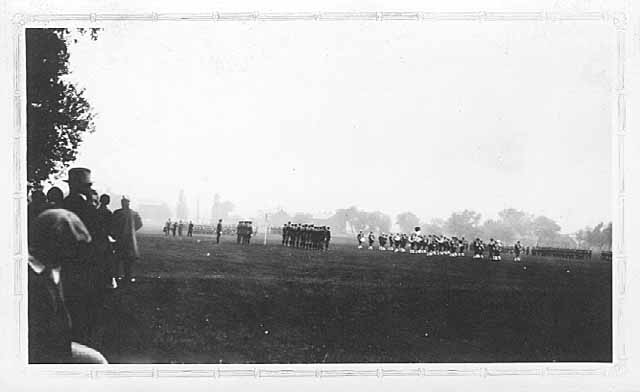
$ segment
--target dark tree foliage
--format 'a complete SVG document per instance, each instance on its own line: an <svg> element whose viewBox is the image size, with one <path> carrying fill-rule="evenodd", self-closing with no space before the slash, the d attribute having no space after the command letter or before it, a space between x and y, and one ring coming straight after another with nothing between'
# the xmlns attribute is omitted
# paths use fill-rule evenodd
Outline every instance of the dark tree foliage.
<svg viewBox="0 0 640 392"><path fill-rule="evenodd" d="M56 178L64 168L76 159L78 147L85 133L94 131L93 115L90 103L83 97L84 91L65 79L69 72L69 63L68 42L71 35L71 30L60 28L45 29L31 28L26 30L27 140L27 181L32 185L38 185L51 177ZM92 40L97 39L98 29L77 29L81 35L89 35Z"/></svg>

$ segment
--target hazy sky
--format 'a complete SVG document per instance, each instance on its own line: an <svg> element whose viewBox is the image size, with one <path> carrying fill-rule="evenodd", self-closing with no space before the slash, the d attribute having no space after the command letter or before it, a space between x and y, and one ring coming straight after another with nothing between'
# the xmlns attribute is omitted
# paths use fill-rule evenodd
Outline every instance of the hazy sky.
<svg viewBox="0 0 640 392"><path fill-rule="evenodd" d="M72 77L83 87L97 114L96 133L86 137L76 165L91 167L98 189L130 194L140 200L165 201L174 207L180 188L184 188L193 211L196 198L208 206L215 192L236 204L238 213L249 216L256 211L281 207L290 212L322 212L355 205L366 210L379 210L393 215L409 209L425 220L469 207L491 218L502 208L513 207L556 219L567 232L611 218L611 94L614 66L612 29L600 23L424 23L408 22L316 22L134 23L109 25L95 42L84 40L70 48Z"/></svg>

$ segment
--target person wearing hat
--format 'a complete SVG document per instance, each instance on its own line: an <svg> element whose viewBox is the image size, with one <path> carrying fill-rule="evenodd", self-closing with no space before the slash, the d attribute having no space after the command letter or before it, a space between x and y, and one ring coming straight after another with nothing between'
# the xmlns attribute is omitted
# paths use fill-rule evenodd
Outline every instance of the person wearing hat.
<svg viewBox="0 0 640 392"><path fill-rule="evenodd" d="M91 177L91 170L84 168L73 168L69 170L67 182L69 186L69 195L63 201L63 208L75 213L81 220L89 231L91 233L95 231L97 217L96 208L91 207L93 193Z"/></svg>
<svg viewBox="0 0 640 392"><path fill-rule="evenodd" d="M64 272L62 276L67 292L67 302L73 322L73 328L74 338L83 341L87 341L92 333L97 312L101 308L100 303L102 287L98 284L99 268L102 263L95 242L83 243L79 245L78 257L70 260L68 264L64 266ZM97 210L92 204L92 197L93 193L91 177L91 171L86 168L71 168L68 173L69 194L62 202L63 208L74 213L82 222L93 239L99 237L98 230L98 215Z"/></svg>
<svg viewBox="0 0 640 392"><path fill-rule="evenodd" d="M74 213L63 209L49 209L39 215L35 222L31 243L29 247L28 276L28 363L68 363L107 364L106 359L97 351L75 341L72 331L72 322L77 322L71 316L68 310L65 295L70 294L67 287L63 292L63 280L64 268L76 259L80 250L80 245L89 243L93 240L85 226Z"/></svg>
<svg viewBox="0 0 640 392"><path fill-rule="evenodd" d="M125 284L134 281L131 275L131 269L132 265L139 257L139 251L136 237L136 233L143 225L140 215L135 211L130 208L130 200L124 195L121 200L121 208L113 212L111 234L115 241L114 246L115 254L119 264L123 267Z"/></svg>

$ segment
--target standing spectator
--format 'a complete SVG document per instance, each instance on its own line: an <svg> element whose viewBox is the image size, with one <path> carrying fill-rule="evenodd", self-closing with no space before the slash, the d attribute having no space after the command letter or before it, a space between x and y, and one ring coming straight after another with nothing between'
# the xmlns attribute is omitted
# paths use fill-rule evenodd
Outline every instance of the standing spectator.
<svg viewBox="0 0 640 392"><path fill-rule="evenodd" d="M54 186L48 190L46 197L47 197L48 207L53 209L62 208L63 204L64 196L62 190L58 187Z"/></svg>
<svg viewBox="0 0 640 392"><path fill-rule="evenodd" d="M100 282L109 288L116 289L117 285L115 278L115 261L113 252L112 239L109 234L112 226L112 212L109 208L110 200L110 196L107 194L100 195L98 211L98 235L95 239L98 250L101 255L99 258L102 263L101 273L102 277Z"/></svg>
<svg viewBox="0 0 640 392"><path fill-rule="evenodd" d="M240 244L243 234L243 223L241 220L238 224L236 229L237 233L237 244Z"/></svg>
<svg viewBox="0 0 640 392"><path fill-rule="evenodd" d="M218 223L216 227L216 244L219 244L221 234L223 229L222 224L222 219L219 219Z"/></svg>
<svg viewBox="0 0 640 392"><path fill-rule="evenodd" d="M45 194L39 190L34 190L31 194L31 200L28 204L27 209L27 215L28 235L28 239L30 242L30 233L34 227L34 223L39 214L45 211L48 207L48 206Z"/></svg>
<svg viewBox="0 0 640 392"><path fill-rule="evenodd" d="M92 334L97 312L103 307L100 302L103 298L102 294L103 288L97 285L97 279L99 268L99 253L93 241L88 243L84 242L79 244L78 257L69 260L69 264L64 266L62 278L66 292L65 297L72 320L74 339L84 342L88 342ZM97 210L91 202L93 193L91 177L91 171L86 168L71 168L68 173L69 194L63 201L63 207L78 216L93 239L97 237L98 215Z"/></svg>
<svg viewBox="0 0 640 392"><path fill-rule="evenodd" d="M91 242L91 236L85 226L75 214L63 209L50 209L39 216L34 223L32 242L29 248L30 255L28 261L28 363L66 363L107 364L106 359L97 351L72 340L72 320L68 310L63 292L63 282L61 278L64 266L74 264L70 261L79 256L79 244Z"/></svg>
<svg viewBox="0 0 640 392"><path fill-rule="evenodd" d="M165 224L163 231L166 236L169 236L171 231L171 222L170 217Z"/></svg>
<svg viewBox="0 0 640 392"><path fill-rule="evenodd" d="M187 235L189 237L193 237L193 231L194 225L192 221L189 221Z"/></svg>
<svg viewBox="0 0 640 392"><path fill-rule="evenodd" d="M249 244L252 236L254 232L252 224L253 223L249 221L244 223L246 224L244 236L245 238L244 243Z"/></svg>
<svg viewBox="0 0 640 392"><path fill-rule="evenodd" d="M139 253L136 236L136 232L143 226L142 221L138 213L131 209L129 199L123 196L121 202L122 208L115 211L113 215L111 234L115 241L115 254L119 262L124 268L124 281L127 283L135 281L131 276L131 268L134 261L139 258Z"/></svg>
<svg viewBox="0 0 640 392"><path fill-rule="evenodd" d="M180 221L179 219L178 226L178 236L181 237L183 232L184 224L181 219Z"/></svg>
<svg viewBox="0 0 640 392"><path fill-rule="evenodd" d="M176 232L178 227L178 222L176 221L174 221L172 227L172 234L174 238L176 236Z"/></svg>

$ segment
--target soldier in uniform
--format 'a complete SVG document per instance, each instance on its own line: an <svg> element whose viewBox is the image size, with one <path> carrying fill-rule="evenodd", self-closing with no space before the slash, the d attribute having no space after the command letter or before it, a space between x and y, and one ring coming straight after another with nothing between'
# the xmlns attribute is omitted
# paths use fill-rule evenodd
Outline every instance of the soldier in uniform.
<svg viewBox="0 0 640 392"><path fill-rule="evenodd" d="M331 238L331 234L330 227L328 226L326 226L324 240L324 247L326 252L329 248L329 246Z"/></svg>
<svg viewBox="0 0 640 392"><path fill-rule="evenodd" d="M520 255L522 251L522 246L519 240L518 240L514 246L514 261L517 262L521 261L520 256Z"/></svg>
<svg viewBox="0 0 640 392"><path fill-rule="evenodd" d="M401 241L401 237L400 233L395 233L392 238L393 238L393 251L395 252L399 252L400 250Z"/></svg>
<svg viewBox="0 0 640 392"><path fill-rule="evenodd" d="M359 231L358 235L357 233L358 249L362 249L364 241L365 241L364 237L365 237L362 231Z"/></svg>
<svg viewBox="0 0 640 392"><path fill-rule="evenodd" d="M172 234L174 238L176 235L177 230L178 226L178 222L174 220L172 228Z"/></svg>
<svg viewBox="0 0 640 392"><path fill-rule="evenodd" d="M386 235L385 233L381 233L378 238L379 244L379 250L385 251L385 248L387 240Z"/></svg>
<svg viewBox="0 0 640 392"><path fill-rule="evenodd" d="M465 250L467 249L468 245L467 241L463 236L459 244L459 250L458 252L460 256L465 256Z"/></svg>
<svg viewBox="0 0 640 392"><path fill-rule="evenodd" d="M405 252L406 250L406 246L408 242L409 239L407 234L403 233L400 237L400 252Z"/></svg>
<svg viewBox="0 0 640 392"><path fill-rule="evenodd" d="M494 260L495 242L493 238L490 238L490 240L487 247L488 249L488 256L490 260Z"/></svg>
<svg viewBox="0 0 640 392"><path fill-rule="evenodd" d="M295 246L296 248L300 247L302 239L303 233L303 226L302 224L298 224L295 234Z"/></svg>
<svg viewBox="0 0 640 392"><path fill-rule="evenodd" d="M188 225L187 234L188 237L193 237L193 231L194 225L192 221L190 220Z"/></svg>
<svg viewBox="0 0 640 392"><path fill-rule="evenodd" d="M500 261L501 259L502 244L501 241L497 240L494 244L494 255L493 259L496 261Z"/></svg>
<svg viewBox="0 0 640 392"><path fill-rule="evenodd" d="M290 227L291 222L287 222L289 223L284 224L282 228L282 246L286 246L287 245L288 231Z"/></svg>
<svg viewBox="0 0 640 392"><path fill-rule="evenodd" d="M222 234L223 227L222 226L222 219L219 219L219 220L216 227L216 244L219 244L221 234Z"/></svg>
<svg viewBox="0 0 640 392"><path fill-rule="evenodd" d="M239 221L237 226L236 228L237 240L237 244L240 244L241 242L243 230L243 222L241 221Z"/></svg>
<svg viewBox="0 0 640 392"><path fill-rule="evenodd" d="M170 217L166 222L163 231L166 236L169 236L171 231L171 222Z"/></svg>
<svg viewBox="0 0 640 392"><path fill-rule="evenodd" d="M368 236L368 241L369 245L368 249L371 250L373 250L373 245L375 241L375 236L373 232L371 231Z"/></svg>

